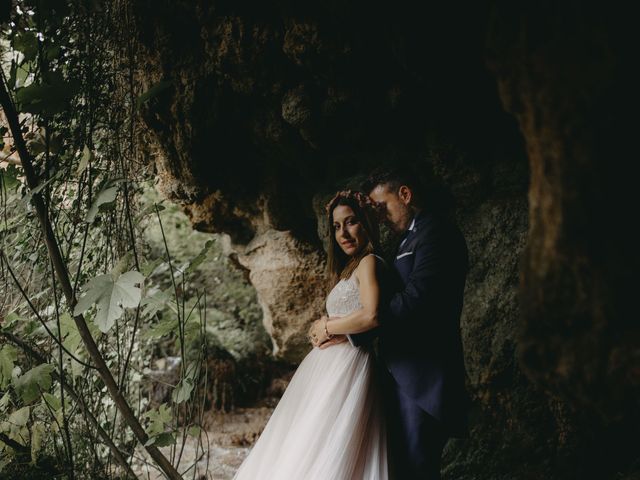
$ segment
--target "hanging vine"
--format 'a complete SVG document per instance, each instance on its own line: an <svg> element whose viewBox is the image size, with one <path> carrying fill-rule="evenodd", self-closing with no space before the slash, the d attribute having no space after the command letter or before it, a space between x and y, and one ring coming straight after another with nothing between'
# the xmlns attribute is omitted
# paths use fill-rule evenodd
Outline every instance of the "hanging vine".
<svg viewBox="0 0 640 480"><path fill-rule="evenodd" d="M200 430L207 396L207 371L206 296L203 291L187 296L189 276L211 248L210 241L192 262L175 266L166 239L161 259L147 255L142 226L156 221L162 230L162 204L140 204L139 198L152 174L137 146L141 131L137 119L139 104L153 97L153 91L143 92L135 80L136 54L126 4L60 0L15 2L0 35L2 72L0 85L2 149L0 160L0 281L2 292L0 305L0 472L21 472L29 463L36 472L63 473L69 478L135 478L134 468L149 467L149 459L169 478L183 478L178 469L188 435L197 437L198 458L209 458ZM169 345L178 352L180 376L169 401L155 406L144 395L139 380L145 373L155 345L143 339L158 337L178 333ZM161 281L156 272L165 272Z"/></svg>

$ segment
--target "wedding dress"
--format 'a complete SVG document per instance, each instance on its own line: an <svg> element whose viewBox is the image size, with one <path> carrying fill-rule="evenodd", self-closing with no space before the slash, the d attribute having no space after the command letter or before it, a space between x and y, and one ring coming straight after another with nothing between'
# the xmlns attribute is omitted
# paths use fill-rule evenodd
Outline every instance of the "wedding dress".
<svg viewBox="0 0 640 480"><path fill-rule="evenodd" d="M388 480L386 435L381 407L381 397L376 376L375 358L371 349L353 346L347 341L324 349L314 348L302 361L260 437L236 474L235 480ZM327 296L326 309L330 317L346 315L360 308L358 282L353 274L349 279L340 280Z"/></svg>

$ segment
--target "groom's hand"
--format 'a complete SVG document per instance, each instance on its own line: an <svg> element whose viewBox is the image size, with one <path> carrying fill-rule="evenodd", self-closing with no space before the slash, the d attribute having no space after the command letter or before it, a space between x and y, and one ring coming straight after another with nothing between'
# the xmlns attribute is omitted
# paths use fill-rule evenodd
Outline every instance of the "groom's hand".
<svg viewBox="0 0 640 480"><path fill-rule="evenodd" d="M326 341L319 346L320 349L325 349L333 345L339 344L347 341L347 336L345 335L334 335L332 338Z"/></svg>

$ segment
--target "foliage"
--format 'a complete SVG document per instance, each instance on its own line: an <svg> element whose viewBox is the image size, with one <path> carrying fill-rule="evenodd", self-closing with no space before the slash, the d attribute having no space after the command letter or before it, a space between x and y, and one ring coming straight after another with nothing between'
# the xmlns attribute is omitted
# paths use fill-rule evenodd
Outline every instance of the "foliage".
<svg viewBox="0 0 640 480"><path fill-rule="evenodd" d="M10 345L3 345L0 349L0 388L4 389L10 384L15 361L17 360L17 349Z"/></svg>
<svg viewBox="0 0 640 480"><path fill-rule="evenodd" d="M144 282L144 276L136 271L130 271L117 276L112 273L97 276L91 279L82 289L85 293L78 301L73 310L73 315L79 315L88 310L91 306L96 305L95 323L103 333L107 333L118 319L122 317L125 307L133 308L139 305L141 297L141 289L135 285Z"/></svg>
<svg viewBox="0 0 640 480"><path fill-rule="evenodd" d="M153 409L144 414L149 421L149 425L146 431L150 438L147 444L154 444L158 446L167 446L172 444L175 440L171 432L164 431L172 422L172 413L170 409L166 404L162 404L157 409Z"/></svg>
<svg viewBox="0 0 640 480"><path fill-rule="evenodd" d="M193 231L185 214L175 205L167 205L160 213L164 230L164 240L158 223L147 217L141 224L145 237L146 254L154 259L161 255L166 241L169 251L174 252L173 259L177 272L191 273L191 281L185 284L188 296L194 299L186 305L190 315L186 322L197 326L201 319L206 320L206 332L209 342L218 345L239 361L257 354L263 356L268 348L269 339L260 321L262 314L254 289L250 286L225 253L222 239L201 232ZM177 321L175 305L170 302L172 289L169 265L164 263L153 263L149 277L158 285L159 289L150 289L146 298L141 301L146 313L159 312L159 321L144 333L151 339L160 339L176 331ZM157 192L148 185L140 199L143 210L161 200ZM206 309L201 313L193 308L197 291L206 293L207 301ZM195 337L187 340L199 345L200 332L194 330Z"/></svg>
<svg viewBox="0 0 640 480"><path fill-rule="evenodd" d="M240 360L265 353L268 339L260 323L261 314L254 291L231 265L218 238L194 232L176 206L164 206L152 187L153 173L144 152L139 148L138 108L172 85L162 82L145 92L135 81L126 81L136 65L136 51L122 48L131 32L126 10L117 4L63 0L40 2L17 0L10 22L0 31L0 60L5 82L19 111L23 134L40 181L37 189L28 189L20 166L0 162L0 329L0 475L31 476L64 472L67 478L119 478L124 475L104 441L104 434L122 448L129 462L137 454L135 438L122 420L90 362L73 316L83 313L101 353L139 419L145 419L149 444L171 447L171 458L179 462L181 451L176 440L182 433L200 437L206 382L201 381L210 343ZM73 309L67 303L55 277L32 202L35 193L42 195L78 301ZM162 356L180 356L179 377L166 404L151 406L141 381L155 368L155 361ZM0 125L2 159L13 152L13 139L4 125ZM29 474L19 468L33 468Z"/></svg>
<svg viewBox="0 0 640 480"><path fill-rule="evenodd" d="M27 372L15 378L12 383L16 393L20 396L24 404L29 404L40 397L40 393L48 391L52 383L51 374L55 367L53 364L42 364L33 368Z"/></svg>

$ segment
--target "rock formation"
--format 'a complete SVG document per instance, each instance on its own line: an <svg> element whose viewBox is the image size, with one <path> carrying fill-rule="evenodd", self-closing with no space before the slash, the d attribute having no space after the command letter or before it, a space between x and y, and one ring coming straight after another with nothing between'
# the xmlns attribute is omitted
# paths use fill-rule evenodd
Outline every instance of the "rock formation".
<svg viewBox="0 0 640 480"><path fill-rule="evenodd" d="M632 216L634 169L622 166L630 128L623 120L630 49L624 38L624 16L609 6L597 11L574 3L537 2L515 7L508 2L474 2L469 5L431 6L420 12L412 3L380 6L363 2L197 2L131 1L140 55L138 78L146 87L163 86L142 108L163 194L183 206L196 230L228 233L230 251L256 288L276 354L296 362L306 350L305 325L322 311L324 293L321 203L326 196L381 162L404 162L445 184L456 199L455 214L470 246L471 260L462 325L469 388L474 398L471 438L450 442L445 455L445 479L619 478L638 470L637 457L622 435L638 428L638 325L631 308L638 260L632 237L620 234Z"/></svg>

